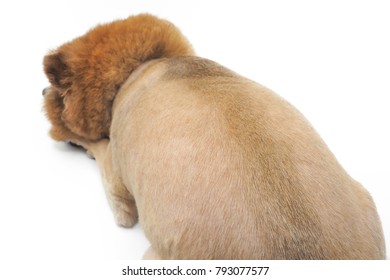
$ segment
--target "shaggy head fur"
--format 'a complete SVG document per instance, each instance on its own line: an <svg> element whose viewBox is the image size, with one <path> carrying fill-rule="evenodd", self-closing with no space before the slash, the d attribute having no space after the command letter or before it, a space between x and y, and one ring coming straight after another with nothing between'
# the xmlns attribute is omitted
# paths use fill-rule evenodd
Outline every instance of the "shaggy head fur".
<svg viewBox="0 0 390 280"><path fill-rule="evenodd" d="M45 72L51 84L50 88L46 90L44 107L52 126L50 133L55 140L62 141L69 141L82 139L91 140L97 140L109 137L111 118L111 109L113 101L120 87L132 72L143 63L156 58L181 56L194 54L192 47L187 40L175 26L168 22L147 14L143 14L96 27L83 36L65 44L45 56L43 63Z"/></svg>

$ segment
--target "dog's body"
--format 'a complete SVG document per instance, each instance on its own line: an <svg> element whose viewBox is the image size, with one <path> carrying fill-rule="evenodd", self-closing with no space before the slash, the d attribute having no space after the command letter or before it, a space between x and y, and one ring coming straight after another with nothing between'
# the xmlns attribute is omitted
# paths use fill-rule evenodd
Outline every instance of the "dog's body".
<svg viewBox="0 0 390 280"><path fill-rule="evenodd" d="M301 114L289 104L271 91L211 61L193 56L179 56L149 59L137 66L115 96L110 112L109 140L100 140L95 136L88 138L88 132L80 133L56 113L52 101L62 95L51 72L46 71L55 88L45 99L49 117L57 129L53 137L59 140L69 140L81 144L94 155L102 172L106 192L118 224L128 227L139 221L152 245L145 258L179 259L385 259L385 246L380 222L373 202L366 190L346 173L315 131Z"/></svg>

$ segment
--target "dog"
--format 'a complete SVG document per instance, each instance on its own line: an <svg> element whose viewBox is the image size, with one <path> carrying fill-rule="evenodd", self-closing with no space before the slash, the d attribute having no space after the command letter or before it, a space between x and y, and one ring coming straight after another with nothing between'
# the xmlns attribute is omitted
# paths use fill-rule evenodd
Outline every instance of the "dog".
<svg viewBox="0 0 390 280"><path fill-rule="evenodd" d="M139 221L151 245L144 255L144 259L385 259L385 244L381 224L372 198L364 188L347 174L315 130L300 112L271 90L232 71L210 60L196 56L190 43L174 25L167 21L148 14L142 14L95 27L84 35L61 46L44 57L44 70L51 85L44 90L44 108L52 126L50 134L54 140L72 142L85 148L96 160L101 172L106 193L117 224L124 227L131 227Z"/></svg>

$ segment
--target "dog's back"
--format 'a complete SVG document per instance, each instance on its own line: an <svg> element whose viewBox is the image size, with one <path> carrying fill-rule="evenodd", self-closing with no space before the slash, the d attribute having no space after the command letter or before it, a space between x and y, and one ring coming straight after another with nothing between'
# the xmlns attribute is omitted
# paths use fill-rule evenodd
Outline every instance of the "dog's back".
<svg viewBox="0 0 390 280"><path fill-rule="evenodd" d="M383 234L373 201L368 193L346 173L315 131L301 114L288 103L269 90L230 71L211 61L194 57L178 57L153 63L130 84L123 87L115 102L112 126L112 145L125 153L113 153L114 159L121 163L123 180L135 197L140 220L147 236L157 254L165 259L381 259L385 257Z"/></svg>

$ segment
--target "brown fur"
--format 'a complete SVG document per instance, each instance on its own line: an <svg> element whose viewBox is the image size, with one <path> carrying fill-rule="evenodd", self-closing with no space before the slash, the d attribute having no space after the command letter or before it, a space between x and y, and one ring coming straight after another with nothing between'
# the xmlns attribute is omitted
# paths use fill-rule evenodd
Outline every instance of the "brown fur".
<svg viewBox="0 0 390 280"><path fill-rule="evenodd" d="M144 258L166 259L385 259L385 245L380 222L373 202L367 191L347 174L309 123L295 108L268 89L244 78L212 61L191 56L192 50L189 44L171 24L148 15L141 15L96 28L85 35L63 46L45 58L45 69L53 88L45 96L45 108L53 126L51 133L54 139L71 141L81 144L94 155L100 168L108 198L118 224L129 227L139 220L151 245Z"/></svg>
<svg viewBox="0 0 390 280"><path fill-rule="evenodd" d="M75 135L90 140L97 140L109 136L112 103L118 90L133 70L146 61L156 58L184 55L192 55L193 51L188 41L181 34L177 28L170 23L148 15L140 15L96 27L83 36L63 45L44 58L44 69L51 84L54 97L47 100L45 108L49 119L56 124L51 133L52 137L57 140L70 140ZM57 111L63 111L59 115Z"/></svg>

